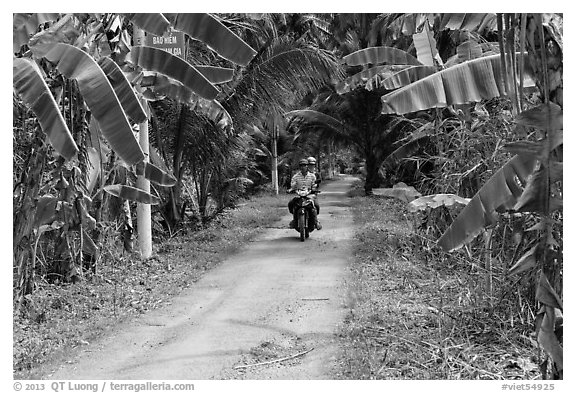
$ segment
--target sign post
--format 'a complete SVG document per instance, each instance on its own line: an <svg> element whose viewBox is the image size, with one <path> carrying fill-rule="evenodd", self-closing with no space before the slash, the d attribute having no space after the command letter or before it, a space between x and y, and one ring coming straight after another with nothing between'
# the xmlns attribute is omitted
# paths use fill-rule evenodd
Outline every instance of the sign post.
<svg viewBox="0 0 576 393"><path fill-rule="evenodd" d="M145 38L145 45L165 50L173 55L178 56L185 59L185 38L183 32L171 29L161 36L156 35L152 34L147 34Z"/></svg>

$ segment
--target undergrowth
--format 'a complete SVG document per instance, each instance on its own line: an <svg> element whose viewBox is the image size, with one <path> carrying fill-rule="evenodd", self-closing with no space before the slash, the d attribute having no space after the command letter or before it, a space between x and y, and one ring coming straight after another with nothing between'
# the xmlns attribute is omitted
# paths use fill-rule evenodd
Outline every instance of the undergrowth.
<svg viewBox="0 0 576 393"><path fill-rule="evenodd" d="M341 333L342 351L336 378L349 379L534 379L541 377L538 366L541 362L534 335L532 309L516 309L507 304L489 308L486 301L484 275L479 273L478 266L464 258L445 256L435 259L434 254L424 248L413 227L415 221L402 202L386 198L354 196L352 203L357 230L352 271L352 283L349 289L351 311L345 321ZM494 290L503 292L508 289L503 286ZM513 297L517 288L512 288Z"/></svg>
<svg viewBox="0 0 576 393"><path fill-rule="evenodd" d="M68 353L76 348L87 345L120 322L170 303L171 298L192 285L208 270L236 251L262 230L286 214L287 195L276 196L262 195L239 204L237 208L226 210L200 230L181 231L178 236L167 239L154 246L154 256L144 262L134 255L118 253L123 248L111 238L107 249L97 267L96 274L84 271L84 280L76 284L53 284L39 280L33 294L27 296L26 308L13 315L13 373L15 379L38 379L50 373L52 368L64 359Z"/></svg>

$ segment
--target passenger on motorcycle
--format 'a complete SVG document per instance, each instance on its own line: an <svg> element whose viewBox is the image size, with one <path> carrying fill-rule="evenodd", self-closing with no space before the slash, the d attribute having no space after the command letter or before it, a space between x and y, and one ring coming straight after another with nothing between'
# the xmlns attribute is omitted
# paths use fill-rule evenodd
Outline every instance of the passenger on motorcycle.
<svg viewBox="0 0 576 393"><path fill-rule="evenodd" d="M301 159L299 162L299 167L300 171L295 174L292 178L290 188L288 192L294 191L300 189L304 187L309 189L315 192L317 187L316 184L316 178L314 174L308 171L308 159ZM316 209L311 209L310 214L315 224L316 229L320 230L322 228L317 219L317 213ZM289 210L293 215L294 209L294 205L298 199L297 197L291 200L288 205ZM293 228L295 227L295 222L293 219L289 226Z"/></svg>
<svg viewBox="0 0 576 393"><path fill-rule="evenodd" d="M316 179L315 183L317 188L319 188L319 186L322 180L321 181L321 176L320 172L317 172L316 167L316 160L314 157L310 156L307 160L308 160L308 170L315 175ZM314 198L315 207L316 205L317 214L319 214L320 210L320 208L317 197Z"/></svg>

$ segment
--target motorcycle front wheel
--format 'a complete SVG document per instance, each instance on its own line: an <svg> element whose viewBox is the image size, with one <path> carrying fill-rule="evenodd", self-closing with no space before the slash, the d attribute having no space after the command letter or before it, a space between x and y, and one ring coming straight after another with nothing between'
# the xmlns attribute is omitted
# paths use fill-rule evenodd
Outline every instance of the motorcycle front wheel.
<svg viewBox="0 0 576 393"><path fill-rule="evenodd" d="M298 229L300 233L300 239L303 243L305 241L307 229L306 220L306 214L299 214L298 225Z"/></svg>

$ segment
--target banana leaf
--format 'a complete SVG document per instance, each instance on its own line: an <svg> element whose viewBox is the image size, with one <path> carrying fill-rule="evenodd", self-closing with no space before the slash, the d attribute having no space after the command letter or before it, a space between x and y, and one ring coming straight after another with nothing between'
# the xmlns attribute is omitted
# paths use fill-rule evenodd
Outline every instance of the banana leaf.
<svg viewBox="0 0 576 393"><path fill-rule="evenodd" d="M550 283L546 277L543 272L541 272L538 285L535 296L536 300L542 303L547 306L558 309L563 310L563 303L562 301L556 292L552 287Z"/></svg>
<svg viewBox="0 0 576 393"><path fill-rule="evenodd" d="M186 104L193 110L206 116L215 123L222 129L232 130L233 125L233 121L230 115L218 100L208 100L201 97L177 81L160 74L152 73L145 73L144 80L142 84L144 87L148 87L152 90L153 96L147 99L159 99L165 96L169 97L179 102Z"/></svg>
<svg viewBox="0 0 576 393"><path fill-rule="evenodd" d="M508 273L511 275L514 274L518 274L533 268L537 266L536 251L538 250L538 246L535 246L527 252L510 268Z"/></svg>
<svg viewBox="0 0 576 393"><path fill-rule="evenodd" d="M61 43L55 45L44 57L51 62L55 63L58 70L65 76L78 82L79 89L88 107L99 124L102 133L119 156L129 165L133 165L143 160L144 155L136 139L123 109L112 87L105 74L92 57L81 50L70 45Z"/></svg>
<svg viewBox="0 0 576 393"><path fill-rule="evenodd" d="M13 84L16 91L22 98L25 104L30 107L38 119L41 127L54 149L67 160L71 159L78 151L78 148L70 132L54 98L51 93L46 83L40 70L34 61L29 60L22 58L15 58L13 61Z"/></svg>
<svg viewBox="0 0 576 393"><path fill-rule="evenodd" d="M38 30L39 25L49 21L55 21L60 15L56 13L37 13L33 14L15 13L13 16L13 52L15 53L20 51L22 45L27 44L31 36L35 34Z"/></svg>
<svg viewBox="0 0 576 393"><path fill-rule="evenodd" d="M408 205L409 212L424 211L428 209L435 209L441 206L445 206L449 207L457 204L466 205L470 202L470 198L463 198L457 195L451 194L435 194L433 195L423 196L411 201Z"/></svg>
<svg viewBox="0 0 576 393"><path fill-rule="evenodd" d="M28 43L29 48L36 58L44 57L48 50L50 50L54 44L63 43L73 45L82 32L80 30L76 25L73 14L67 14L48 28L39 32L32 37L30 39Z"/></svg>
<svg viewBox="0 0 576 393"><path fill-rule="evenodd" d="M36 210L33 223L34 227L39 227L44 225L52 224L56 218L56 211L58 204L58 198L54 196L50 195L42 195L38 200L36 206Z"/></svg>
<svg viewBox="0 0 576 393"><path fill-rule="evenodd" d="M443 64L441 59L436 48L436 42L433 35L430 31L427 23L425 23L422 31L413 35L413 39L414 45L416 49L417 54L417 58L419 62L426 66L434 67L436 65L434 59L439 65Z"/></svg>
<svg viewBox="0 0 576 393"><path fill-rule="evenodd" d="M136 171L137 175L144 175L145 178L154 183L161 186L166 186L170 187L176 184L176 179L172 175L155 165L149 162L140 162L136 167Z"/></svg>
<svg viewBox="0 0 576 393"><path fill-rule="evenodd" d="M404 51L393 47L379 46L381 47L372 47L359 50L343 57L342 62L347 65L352 66L371 64L377 64L384 63L398 65L423 65L418 59Z"/></svg>
<svg viewBox="0 0 576 393"><path fill-rule="evenodd" d="M453 13L444 14L440 25L440 30L448 29L453 30L475 31L482 32L487 29L492 31L496 30L496 14L492 13L467 13L463 14Z"/></svg>
<svg viewBox="0 0 576 393"><path fill-rule="evenodd" d="M522 112L516 117L515 121L520 125L538 128L538 129L555 131L563 129L563 111L561 107L554 103L550 102L550 103L540 105Z"/></svg>
<svg viewBox="0 0 576 393"><path fill-rule="evenodd" d="M540 162L546 162L549 154L563 144L563 131L557 131L550 134L547 138L537 141L520 141L508 143L503 146L504 149L509 152L515 154L527 154L536 156Z"/></svg>
<svg viewBox="0 0 576 393"><path fill-rule="evenodd" d="M135 122L139 123L145 121L147 117L146 113L128 80L117 64L111 59L107 57L103 57L98 60L98 63L106 75L112 86L119 100L127 115Z"/></svg>
<svg viewBox="0 0 576 393"><path fill-rule="evenodd" d="M394 90L408 85L435 73L437 71L435 67L425 66L407 66L409 67L400 71L384 77L379 74L373 77L366 85L366 90L372 90L371 86L373 82L377 87L382 87L388 90Z"/></svg>
<svg viewBox="0 0 576 393"><path fill-rule="evenodd" d="M474 41L470 40L459 45L456 49L459 63L475 59L482 57L482 48L480 44Z"/></svg>
<svg viewBox="0 0 576 393"><path fill-rule="evenodd" d="M478 102L484 99L491 99L505 94L505 88L502 82L499 55L492 55L462 63L436 73L393 92L382 96L382 114L404 114L432 108L441 108L451 105Z"/></svg>
<svg viewBox="0 0 576 393"><path fill-rule="evenodd" d="M167 32L170 24L168 20L160 13L133 13L129 14L124 14L128 19L141 29L149 33L160 36Z"/></svg>
<svg viewBox="0 0 576 393"><path fill-rule="evenodd" d="M382 65L369 68L347 78L336 85L336 90L338 94L344 94L355 89L360 86L363 86L376 75L380 75L381 79L386 79L392 76L399 71L412 66L404 65Z"/></svg>
<svg viewBox="0 0 576 393"><path fill-rule="evenodd" d="M524 185L534 170L537 160L533 155L522 156L517 155L510 160L487 181L457 217L438 241L438 245L446 251L455 250L470 241L480 233L484 227L496 222L495 211L512 209L522 194L520 184Z"/></svg>
<svg viewBox="0 0 576 393"><path fill-rule="evenodd" d="M537 340L544 349L552 358L559 372L563 372L563 349L555 333L556 312L555 308L548 306L542 307L545 311L537 316L538 325L537 334Z"/></svg>
<svg viewBox="0 0 576 393"><path fill-rule="evenodd" d="M257 53L256 51L214 17L209 14L203 13L195 13L193 14L178 14L175 19L174 24L174 28L184 32L192 38L203 42L222 57L236 64L247 66Z"/></svg>
<svg viewBox="0 0 576 393"><path fill-rule="evenodd" d="M139 66L146 70L156 71L177 80L203 98L210 100L214 99L219 92L217 88L211 84L207 78L203 75L193 66L179 57L175 56L164 50L147 46L134 46L128 55L126 59L135 65Z"/></svg>
<svg viewBox="0 0 576 393"><path fill-rule="evenodd" d="M154 205L159 204L160 200L155 196L140 189L131 186L123 185L115 184L117 185L111 185L104 187L105 191L114 196L144 204L149 204Z"/></svg>
<svg viewBox="0 0 576 393"><path fill-rule="evenodd" d="M226 68L210 66L195 65L194 67L212 83L217 84L228 82L232 80L234 74L234 70L230 68Z"/></svg>
<svg viewBox="0 0 576 393"><path fill-rule="evenodd" d="M562 171L551 171L542 165L529 179L525 189L515 205L514 210L521 212L535 212L545 214L556 211L562 207L562 199L550 197L550 185L558 181L562 180ZM561 177L553 179L552 174Z"/></svg>

